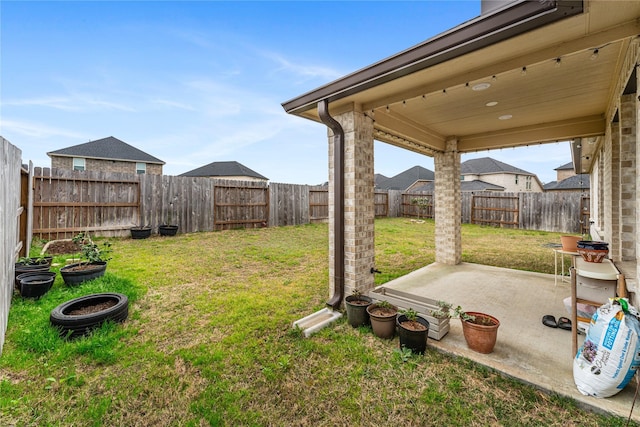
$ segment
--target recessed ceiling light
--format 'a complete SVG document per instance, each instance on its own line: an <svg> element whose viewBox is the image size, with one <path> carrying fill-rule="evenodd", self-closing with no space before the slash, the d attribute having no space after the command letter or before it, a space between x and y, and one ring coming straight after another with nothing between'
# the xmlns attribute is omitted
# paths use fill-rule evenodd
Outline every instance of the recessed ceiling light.
<svg viewBox="0 0 640 427"><path fill-rule="evenodd" d="M490 83L486 82L481 82L483 83L478 83L472 86L472 90L476 91L480 91L488 89L491 85Z"/></svg>
<svg viewBox="0 0 640 427"><path fill-rule="evenodd" d="M503 115L497 118L500 120L508 120L512 118L513 116L510 114L505 114L507 115Z"/></svg>
<svg viewBox="0 0 640 427"><path fill-rule="evenodd" d="M499 103L496 101L491 101L487 103L486 104L487 107L492 107L497 105Z"/></svg>

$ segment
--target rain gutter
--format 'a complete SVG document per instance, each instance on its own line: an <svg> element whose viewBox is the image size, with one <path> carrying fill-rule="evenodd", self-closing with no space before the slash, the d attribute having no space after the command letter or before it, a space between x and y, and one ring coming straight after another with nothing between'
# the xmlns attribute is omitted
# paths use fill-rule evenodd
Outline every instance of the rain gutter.
<svg viewBox="0 0 640 427"><path fill-rule="evenodd" d="M473 19L415 46L293 99L282 104L285 111L291 114L301 114L314 108L318 102L324 101L333 102L349 96L439 64L572 16L582 14L584 10L583 0L541 0L535 1L524 0Z"/></svg>
<svg viewBox="0 0 640 427"><path fill-rule="evenodd" d="M334 223L334 290L332 298L326 303L335 310L339 309L344 298L344 278L345 274L344 261L345 252L344 249L344 232L345 228L344 223L344 197L345 193L344 184L344 174L345 170L344 161L344 131L341 125L330 115L328 107L329 103L327 99L323 99L317 103L317 108L319 117L323 124L330 128L333 133L334 152L333 157L334 172L333 176L334 180L334 214L333 219Z"/></svg>

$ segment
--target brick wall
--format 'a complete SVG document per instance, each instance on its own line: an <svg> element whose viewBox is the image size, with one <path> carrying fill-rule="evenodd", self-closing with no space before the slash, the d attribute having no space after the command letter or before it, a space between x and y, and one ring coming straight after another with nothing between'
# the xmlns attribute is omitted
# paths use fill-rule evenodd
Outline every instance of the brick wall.
<svg viewBox="0 0 640 427"><path fill-rule="evenodd" d="M109 160L87 159L85 161L85 169L91 171L113 172L120 173L136 173L136 162L114 161ZM73 169L73 158L69 157L51 156L51 168ZM147 163L146 170L146 174L162 175L162 165L158 164L151 164Z"/></svg>
<svg viewBox="0 0 640 427"><path fill-rule="evenodd" d="M448 140L446 144L445 152L436 154L434 159L435 167L435 184L436 192L434 208L436 227L435 235L436 255L436 261L444 264L455 265L461 262L461 210L460 173L460 155L457 150L457 140Z"/></svg>
<svg viewBox="0 0 640 427"><path fill-rule="evenodd" d="M621 252L622 260L636 260L635 242L636 232L636 164L636 117L637 113L635 99L635 95L626 95L621 98L620 119L620 150L622 154L620 161L620 205L622 221L621 224Z"/></svg>
<svg viewBox="0 0 640 427"><path fill-rule="evenodd" d="M370 270L374 265L374 221L375 217L374 202L374 162L373 121L360 112L348 112L335 117L343 128L345 135L344 148L345 174L344 178L345 194L344 220L345 232L345 282L345 297L357 289L364 293L374 287L374 277ZM333 294L335 272L334 263L334 227L333 219L335 214L333 204L334 198L333 183L335 170L333 162L333 135L329 131L329 176L330 180L329 193L329 224L330 246L329 250L330 294Z"/></svg>

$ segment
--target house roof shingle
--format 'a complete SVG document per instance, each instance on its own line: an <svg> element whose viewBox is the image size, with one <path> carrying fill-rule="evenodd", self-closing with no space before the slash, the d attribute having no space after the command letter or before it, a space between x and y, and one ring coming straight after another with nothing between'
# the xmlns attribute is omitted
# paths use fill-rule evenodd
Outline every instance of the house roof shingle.
<svg viewBox="0 0 640 427"><path fill-rule="evenodd" d="M569 162L565 164L554 169L557 170L569 170L574 168L573 163L574 162Z"/></svg>
<svg viewBox="0 0 640 427"><path fill-rule="evenodd" d="M219 177L240 176L244 176L266 180L269 179L236 161L224 161L222 162L214 162L184 173L178 176L201 177Z"/></svg>
<svg viewBox="0 0 640 427"><path fill-rule="evenodd" d="M73 157L79 157L110 160L118 160L122 161L151 163L164 165L165 162L138 149L112 136L109 137L53 151L47 153L48 156Z"/></svg>
<svg viewBox="0 0 640 427"><path fill-rule="evenodd" d="M410 187L414 183L419 180L433 181L435 178L434 172L420 166L414 166L399 174L385 180L381 180L381 182L375 181L378 188L386 190L404 190Z"/></svg>
<svg viewBox="0 0 640 427"><path fill-rule="evenodd" d="M506 189L504 187L479 180L475 180L471 181L461 181L461 192L488 191L503 191ZM429 182L413 189L409 192L435 192L435 182Z"/></svg>
<svg viewBox="0 0 640 427"><path fill-rule="evenodd" d="M494 159L489 157L485 157L483 158L471 159L461 163L461 174L475 174L479 175L484 174L505 173L509 173L534 176L534 174Z"/></svg>
<svg viewBox="0 0 640 427"><path fill-rule="evenodd" d="M544 191L551 190L588 190L590 187L590 178L589 174L579 174L567 178L561 181L557 182L555 181L544 186Z"/></svg>

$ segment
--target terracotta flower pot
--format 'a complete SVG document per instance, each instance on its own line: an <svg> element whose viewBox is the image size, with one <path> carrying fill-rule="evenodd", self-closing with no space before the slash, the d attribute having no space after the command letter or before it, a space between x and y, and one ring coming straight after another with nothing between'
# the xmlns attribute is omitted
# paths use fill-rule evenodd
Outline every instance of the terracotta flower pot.
<svg viewBox="0 0 640 427"><path fill-rule="evenodd" d="M470 316L476 317L474 321L461 319L463 332L467 344L470 349L480 353L487 354L492 352L495 346L497 339L497 334L500 323L498 319L488 314L477 312L465 312Z"/></svg>
<svg viewBox="0 0 640 427"><path fill-rule="evenodd" d="M575 236L567 235L565 236L561 236L561 240L562 248L563 251L572 252L576 252L577 250L577 246L578 242L583 238L580 236Z"/></svg>
<svg viewBox="0 0 640 427"><path fill-rule="evenodd" d="M608 247L608 243L604 242L596 241L588 241L582 240L577 243L577 251L582 257L585 261L590 262L597 263L601 263L606 256L607 256L609 252Z"/></svg>

